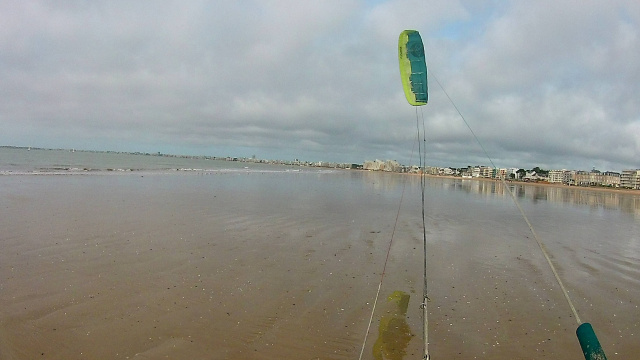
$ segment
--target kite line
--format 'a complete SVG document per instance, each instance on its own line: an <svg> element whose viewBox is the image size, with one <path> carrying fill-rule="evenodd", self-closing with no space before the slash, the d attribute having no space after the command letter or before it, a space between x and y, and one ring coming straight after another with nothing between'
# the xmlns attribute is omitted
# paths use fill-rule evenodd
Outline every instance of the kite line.
<svg viewBox="0 0 640 360"><path fill-rule="evenodd" d="M554 265L543 242L538 236L534 228L513 192L506 182L504 176L500 176L501 183L508 192L533 236L557 282L578 325L576 333L584 355L586 360L606 360L606 356L591 325L592 324L582 322L572 301L567 290ZM471 133L491 164L494 170L498 170L496 166L479 139L474 132L456 105L435 75L431 72L431 77L435 80L459 115Z"/></svg>

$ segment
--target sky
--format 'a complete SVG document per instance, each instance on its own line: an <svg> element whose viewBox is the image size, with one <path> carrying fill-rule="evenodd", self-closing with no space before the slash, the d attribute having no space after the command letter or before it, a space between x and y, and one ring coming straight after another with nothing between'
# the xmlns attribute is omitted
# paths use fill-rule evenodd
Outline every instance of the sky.
<svg viewBox="0 0 640 360"><path fill-rule="evenodd" d="M443 0L339 1L254 0L240 1L100 1L0 1L0 145L244 157L271 159L362 163L366 160L396 160L403 164L418 164L417 125L425 124L424 147L427 165L461 167L493 164L498 167L618 171L640 167L640 3L634 0L470 1ZM402 89L397 56L398 35L405 29L419 30L423 40L429 72L429 104L418 108L408 105Z"/></svg>

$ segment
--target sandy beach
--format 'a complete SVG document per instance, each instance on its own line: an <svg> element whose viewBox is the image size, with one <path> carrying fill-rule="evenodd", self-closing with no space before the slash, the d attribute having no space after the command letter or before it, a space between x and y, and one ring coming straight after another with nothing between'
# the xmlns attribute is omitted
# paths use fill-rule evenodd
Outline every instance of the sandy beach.
<svg viewBox="0 0 640 360"><path fill-rule="evenodd" d="M18 176L0 178L0 245L0 359L357 359L366 335L365 359L421 359L422 234L415 180L406 187L404 202L397 213L405 175L346 172L339 174L258 174L79 176ZM460 191L442 191L441 184L433 187L428 195L428 242L430 349L433 359L583 359L575 334L577 324L525 224L504 197L490 200ZM562 208L541 212L532 204L525 204L555 260L584 322L592 322L609 359L630 359L640 352L638 308L640 293L637 223L632 219L621 225L634 242L615 245L619 239L606 239L604 234L611 231L599 218L584 220L575 229L556 217L568 211ZM391 237L393 241L378 304L369 335L366 330ZM405 315L388 297L395 293L409 295Z"/></svg>

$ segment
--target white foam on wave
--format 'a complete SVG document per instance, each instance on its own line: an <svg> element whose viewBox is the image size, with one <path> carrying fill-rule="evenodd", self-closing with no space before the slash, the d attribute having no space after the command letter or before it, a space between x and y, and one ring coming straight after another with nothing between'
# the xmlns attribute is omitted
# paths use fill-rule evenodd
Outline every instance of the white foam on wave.
<svg viewBox="0 0 640 360"><path fill-rule="evenodd" d="M160 169L142 169L120 168L97 169L79 168L45 168L47 169L29 170L0 170L0 176L4 176L19 175L23 176L30 175L107 175L112 174L112 175L132 173L141 174L167 174L178 173L211 174L278 174L326 174L338 172L333 169L267 169L237 168L226 168L216 169L194 168Z"/></svg>

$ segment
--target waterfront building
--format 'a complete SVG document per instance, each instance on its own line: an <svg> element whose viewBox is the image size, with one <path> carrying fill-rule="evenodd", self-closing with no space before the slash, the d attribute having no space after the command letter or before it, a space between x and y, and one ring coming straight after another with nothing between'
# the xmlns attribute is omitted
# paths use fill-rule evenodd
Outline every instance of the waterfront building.
<svg viewBox="0 0 640 360"><path fill-rule="evenodd" d="M604 172L603 175L603 180L602 184L603 186L612 187L620 187L620 182L621 178L620 177L620 173L612 172Z"/></svg>
<svg viewBox="0 0 640 360"><path fill-rule="evenodd" d="M491 168L491 178L498 179L502 178L506 178L507 170L506 168L499 168L501 169L495 168Z"/></svg>
<svg viewBox="0 0 640 360"><path fill-rule="evenodd" d="M480 171L481 175L480 176L484 178L492 178L493 176L493 170L491 167L483 166L481 168L480 166Z"/></svg>
<svg viewBox="0 0 640 360"><path fill-rule="evenodd" d="M626 170L623 170L620 176L620 187L628 188L633 189L640 189L640 169L630 169Z"/></svg>
<svg viewBox="0 0 640 360"><path fill-rule="evenodd" d="M548 176L548 181L551 183L564 183L564 176L567 171L568 170L562 169L564 170L550 170Z"/></svg>
<svg viewBox="0 0 640 360"><path fill-rule="evenodd" d="M589 186L590 182L590 174L585 171L576 171L573 176L573 183L578 186Z"/></svg>
<svg viewBox="0 0 640 360"><path fill-rule="evenodd" d="M383 162L380 160L377 159L373 161L369 160L365 160L363 164L363 169L366 170L371 170L376 171L381 170L381 167L383 167Z"/></svg>
<svg viewBox="0 0 640 360"><path fill-rule="evenodd" d="M514 179L518 179L518 173L517 175L518 168L511 168L507 169L505 176L508 179L512 178Z"/></svg>
<svg viewBox="0 0 640 360"><path fill-rule="evenodd" d="M568 185L575 185L575 183L573 183L573 177L575 173L575 171L571 170L569 171L565 171L564 170L562 183Z"/></svg>
<svg viewBox="0 0 640 360"><path fill-rule="evenodd" d="M589 174L589 185L592 186L602 185L603 181L603 174L598 170L593 169Z"/></svg>
<svg viewBox="0 0 640 360"><path fill-rule="evenodd" d="M366 160L363 165L363 169L368 170L378 171L399 172L403 168L397 161L393 160L389 160L383 161L377 159L374 161Z"/></svg>

